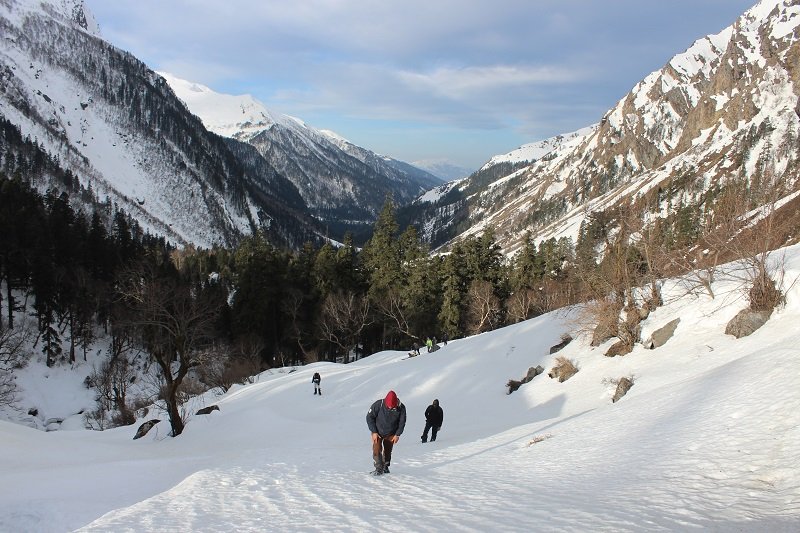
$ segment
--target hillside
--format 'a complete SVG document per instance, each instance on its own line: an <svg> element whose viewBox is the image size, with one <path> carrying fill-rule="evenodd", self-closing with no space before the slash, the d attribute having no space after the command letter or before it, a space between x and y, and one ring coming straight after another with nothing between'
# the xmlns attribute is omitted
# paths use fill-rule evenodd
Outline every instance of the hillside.
<svg viewBox="0 0 800 533"><path fill-rule="evenodd" d="M787 303L755 334L738 340L723 333L727 321L746 304L736 280L717 279L714 299L689 293L679 280L664 282L665 306L655 310L643 324L643 338L673 319L681 318L674 337L654 351L639 345L626 357L604 358L605 345L593 348L576 323L577 312L555 312L512 326L449 343L436 352L409 359L404 352L382 352L351 364L318 363L295 369L275 369L260 376L256 384L239 387L220 397L208 394L195 406L217 404L220 410L208 416L192 416L182 436L169 439L163 422L142 440L132 441L137 425L102 432L72 431L43 432L0 421L0 434L5 452L0 460L0 530L17 531L264 531L360 531L390 526L398 531L533 531L683 531L690 529L729 531L796 531L800 518L800 384L797 372L800 308L800 247L791 247L785 256ZM372 478L368 431L363 418L370 403L391 389L396 391L410 413L388 476ZM437 397L446 413L438 441L420 444L424 408ZM557 355L574 360L580 372L562 384L546 376ZM509 396L504 385L538 364L546 371ZM622 400L612 404L612 381L631 376L635 384ZM48 382L48 394L74 394L74 385L63 384L54 372ZM577 338L555 355L548 351L567 332ZM312 396L311 374L321 372L323 397Z"/></svg>

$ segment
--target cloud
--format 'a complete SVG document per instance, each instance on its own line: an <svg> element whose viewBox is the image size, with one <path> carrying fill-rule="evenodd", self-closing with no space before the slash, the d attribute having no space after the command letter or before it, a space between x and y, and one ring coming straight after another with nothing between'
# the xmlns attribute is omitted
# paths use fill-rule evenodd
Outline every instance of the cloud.
<svg viewBox="0 0 800 533"><path fill-rule="evenodd" d="M575 81L581 77L579 73L565 68L548 66L489 65L491 66L475 66L460 68L439 68L430 72L400 72L397 76L411 88L417 87L436 92L457 99L466 99L480 95L489 95L508 87L530 86L542 84L565 83Z"/></svg>
<svg viewBox="0 0 800 533"><path fill-rule="evenodd" d="M392 121L473 131L509 129L522 144L593 123L637 82L704 35L715 33L731 23L755 0L675 0L668 2L569 0L556 1L502 0L497 2L452 0L406 0L402 3L382 0L229 0L223 3L216 0L86 0L107 39L141 58L155 69L166 70L224 93L250 93L276 111L300 117L319 127L334 129L337 124L318 120L387 122Z"/></svg>

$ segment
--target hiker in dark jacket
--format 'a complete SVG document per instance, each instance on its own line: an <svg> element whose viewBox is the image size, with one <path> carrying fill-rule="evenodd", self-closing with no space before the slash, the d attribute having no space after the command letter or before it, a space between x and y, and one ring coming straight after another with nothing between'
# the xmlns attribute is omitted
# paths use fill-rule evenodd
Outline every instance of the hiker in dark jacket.
<svg viewBox="0 0 800 533"><path fill-rule="evenodd" d="M321 377L319 373L315 372L312 378L312 382L314 385L314 392L315 396L317 394L321 395Z"/></svg>
<svg viewBox="0 0 800 533"><path fill-rule="evenodd" d="M389 472L389 467L392 455L393 446L397 443L404 429L406 421L406 408L399 400L395 392L390 390L383 400L376 400L371 406L366 416L367 425L372 434L372 450L375 469L374 474L379 475Z"/></svg>
<svg viewBox="0 0 800 533"><path fill-rule="evenodd" d="M423 434L421 437L422 442L425 443L428 441L428 433L431 429L431 442L435 441L438 432L441 428L443 421L443 411L439 404L439 399L434 399L432 404L427 407L425 411L425 416L426 422Z"/></svg>

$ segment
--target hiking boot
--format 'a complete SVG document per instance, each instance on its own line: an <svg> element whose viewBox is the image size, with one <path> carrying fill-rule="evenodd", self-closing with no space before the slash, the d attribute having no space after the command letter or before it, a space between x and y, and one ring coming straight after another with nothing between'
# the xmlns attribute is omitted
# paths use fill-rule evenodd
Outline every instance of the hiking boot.
<svg viewBox="0 0 800 533"><path fill-rule="evenodd" d="M389 463L386 463L383 468L383 473L386 474L390 473L389 468Z"/></svg>
<svg viewBox="0 0 800 533"><path fill-rule="evenodd" d="M427 442L427 438L424 436L421 437L421 442L424 443L426 443Z"/></svg>
<svg viewBox="0 0 800 533"><path fill-rule="evenodd" d="M373 458L375 470L374 473L376 475L380 475L384 473L384 471L385 465L382 457L380 457L374 456Z"/></svg>

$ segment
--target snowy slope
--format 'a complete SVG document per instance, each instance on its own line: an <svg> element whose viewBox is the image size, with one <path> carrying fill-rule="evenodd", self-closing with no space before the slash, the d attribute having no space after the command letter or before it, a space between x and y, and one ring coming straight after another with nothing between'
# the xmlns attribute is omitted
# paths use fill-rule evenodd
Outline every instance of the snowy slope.
<svg viewBox="0 0 800 533"><path fill-rule="evenodd" d="M639 345L626 357L604 358L605 345L592 349L575 322L576 314L553 313L510 327L450 343L437 352L409 359L402 352L383 352L349 365L317 363L289 372L275 370L262 374L258 383L238 388L221 397L206 396L204 404L218 403L220 410L205 417L193 416L180 438L165 437L164 421L143 440L132 441L135 425L104 432L62 431L46 433L4 422L0 423L0 531L365 531L388 527L397 531L797 531L800 513L800 376L796 371L800 342L800 285L792 283L787 304L752 336L737 340L723 333L726 322L745 305L735 282L720 279L715 286L716 300L687 294L680 282L668 281L664 286L667 305L654 311L643 325L643 336L675 318L682 319L670 342L650 352ZM391 475L372 478L369 436L364 419L368 406L393 388L408 408L409 422L395 450ZM575 360L581 371L563 384L541 375L508 396L505 381L522 377L530 366L551 367L557 354ZM438 441L420 444L424 408L438 397L446 415ZM621 401L612 404L613 378L634 377L635 385ZM800 276L800 247L793 247L785 258L789 283ZM566 331L577 339L555 355L547 353ZM321 372L323 397L312 395L311 374ZM53 394L62 384L52 381Z"/></svg>

